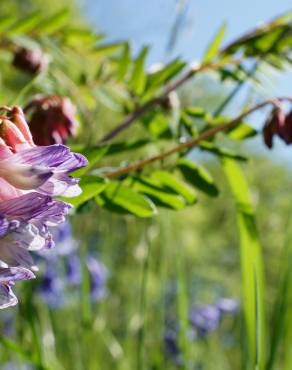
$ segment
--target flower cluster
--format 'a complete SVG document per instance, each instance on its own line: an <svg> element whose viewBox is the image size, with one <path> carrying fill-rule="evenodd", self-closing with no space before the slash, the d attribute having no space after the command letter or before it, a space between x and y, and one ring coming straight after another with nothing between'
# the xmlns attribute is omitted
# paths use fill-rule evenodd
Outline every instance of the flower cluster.
<svg viewBox="0 0 292 370"><path fill-rule="evenodd" d="M35 145L23 112L20 107L1 107L0 109L7 114L0 117L0 250L0 309L17 304L17 299L11 289L15 281L30 279L34 277L33 271L37 269L28 251L53 247L53 239L49 228L56 226L64 221L66 215L71 207L69 203L54 199L55 196L73 197L80 194L81 190L78 185L78 179L68 176L70 172L86 165L87 161L82 155L71 152L69 148L62 145L39 146Z"/></svg>

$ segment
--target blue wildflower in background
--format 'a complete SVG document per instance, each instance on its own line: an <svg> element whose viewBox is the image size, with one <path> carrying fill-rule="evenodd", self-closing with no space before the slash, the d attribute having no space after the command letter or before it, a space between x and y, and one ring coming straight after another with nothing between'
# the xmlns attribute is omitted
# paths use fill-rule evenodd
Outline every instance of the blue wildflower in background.
<svg viewBox="0 0 292 370"><path fill-rule="evenodd" d="M103 263L100 262L97 258L90 254L87 258L87 267L89 272L90 278L90 292L92 301L97 301L105 297L106 293L106 283L108 275L107 269L106 268Z"/></svg>
<svg viewBox="0 0 292 370"><path fill-rule="evenodd" d="M39 293L48 305L52 308L57 308L67 303L74 298L74 292L69 294L70 287L78 293L76 289L82 282L82 275L81 262L77 252L77 243L72 234L71 226L69 222L64 222L54 233L55 247L49 251L44 250L39 253L43 259L44 273L40 280L39 289ZM95 255L88 253L86 260L86 266L89 272L90 284L90 297L93 302L103 299L106 295L106 285L108 274L107 268L104 265Z"/></svg>
<svg viewBox="0 0 292 370"><path fill-rule="evenodd" d="M210 334L218 329L223 318L228 315L232 317L238 312L239 304L237 300L230 298L219 298L215 304L198 304L191 308L189 314L189 322L192 329L189 336L190 341L194 339L206 338ZM182 365L182 358L179 346L179 322L172 320L167 323L163 339L164 341L164 346L166 354L171 358L174 363L178 366Z"/></svg>
<svg viewBox="0 0 292 370"><path fill-rule="evenodd" d="M192 309L190 313L189 318L191 324L194 328L199 336L204 336L211 332L216 330L219 326L221 315L220 311L216 305L207 304L203 304L197 306Z"/></svg>

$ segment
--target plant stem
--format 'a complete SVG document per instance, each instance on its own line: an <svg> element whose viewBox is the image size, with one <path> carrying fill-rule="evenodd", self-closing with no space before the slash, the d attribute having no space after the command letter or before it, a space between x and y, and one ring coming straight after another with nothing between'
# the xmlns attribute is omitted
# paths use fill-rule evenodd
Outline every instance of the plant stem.
<svg viewBox="0 0 292 370"><path fill-rule="evenodd" d="M219 132L225 131L234 127L241 122L242 119L254 112L268 105L278 106L278 101L288 101L292 103L292 98L288 97L278 97L280 98L266 100L246 110L238 116L227 123L216 126L209 129L205 131L196 138L191 139L157 155L141 160L120 168L114 171L108 172L103 175L109 178L115 177L126 174L130 172L135 170L140 169L156 161L163 159L168 156L179 152L185 149L192 148L197 145L204 140L208 139L212 137Z"/></svg>
<svg viewBox="0 0 292 370"><path fill-rule="evenodd" d="M226 64L236 64L240 65L243 61L242 59L232 59L224 62L224 57L231 53L232 48L237 45L247 41L258 33L263 32L271 28L275 28L279 26L276 18L271 21L246 33L227 45L218 52L219 59L222 58L222 60L216 63L211 63L201 64L194 66L177 80L167 85L160 96L155 97L129 114L118 124L101 139L97 144L108 142L128 128L138 119L153 108L162 104L170 92L174 91L180 87L186 82L190 80L196 73L219 69L221 67ZM232 99L233 95L229 98Z"/></svg>
<svg viewBox="0 0 292 370"><path fill-rule="evenodd" d="M121 122L101 139L97 144L102 144L107 142L113 139L119 134L128 128L138 119L153 108L163 103L169 94L177 89L194 76L198 73L210 70L215 70L221 67L226 64L223 62L213 63L201 64L194 66L176 81L171 83L167 85L161 95L152 99L141 106L137 109L126 116L122 122ZM227 64L240 64L243 60L235 59L233 60L229 60Z"/></svg>
<svg viewBox="0 0 292 370"><path fill-rule="evenodd" d="M144 350L145 328L145 316L146 306L147 284L149 269L149 265L151 246L151 242L147 235L147 231L146 229L147 249L147 254L144 261L143 266L142 273L141 290L139 306L139 313L141 321L141 325L138 332L137 355L137 370L143 370L144 366Z"/></svg>

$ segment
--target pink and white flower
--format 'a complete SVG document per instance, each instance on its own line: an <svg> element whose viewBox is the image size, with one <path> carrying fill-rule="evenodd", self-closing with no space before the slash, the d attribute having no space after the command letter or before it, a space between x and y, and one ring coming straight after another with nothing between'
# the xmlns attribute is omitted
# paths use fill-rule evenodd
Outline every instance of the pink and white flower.
<svg viewBox="0 0 292 370"><path fill-rule="evenodd" d="M71 152L69 148L62 145L36 146L34 143L23 113L20 107L1 107L7 112L7 116L1 117L0 130L0 266L18 268L35 269L29 251L53 246L53 240L48 228L57 225L65 220L66 215L71 207L68 203L53 199L54 196L74 197L80 194L81 190L78 184L78 179L72 177L67 174L86 165L87 161L82 155ZM2 283L2 275L8 276L6 271L0 269L0 288L4 290L0 293L0 308L7 307L9 296L13 305L15 301L11 292L11 284ZM2 292L5 296L2 301Z"/></svg>

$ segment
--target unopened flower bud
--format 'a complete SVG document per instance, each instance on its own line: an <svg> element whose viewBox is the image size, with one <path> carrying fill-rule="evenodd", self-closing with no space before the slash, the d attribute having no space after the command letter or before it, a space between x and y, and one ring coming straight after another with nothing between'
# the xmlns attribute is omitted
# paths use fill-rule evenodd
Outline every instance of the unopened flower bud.
<svg viewBox="0 0 292 370"><path fill-rule="evenodd" d="M284 120L284 123L282 127L280 127L279 132L279 136L284 140L286 144L291 144L292 142L292 109L286 116Z"/></svg>
<svg viewBox="0 0 292 370"><path fill-rule="evenodd" d="M272 112L270 116L264 126L263 131L263 135L264 141L267 147L271 149L273 145L273 138L275 134L277 134L282 137L280 133L285 131L284 127L285 125L285 114L283 110L279 107L275 107Z"/></svg>
<svg viewBox="0 0 292 370"><path fill-rule="evenodd" d="M43 97L38 97L28 104L25 110L30 113L30 117L28 121L34 142L38 145L48 145L58 143L58 144L65 143L68 138L75 135L79 125L75 117L76 111L76 107L71 102L69 98L60 96L47 96Z"/></svg>
<svg viewBox="0 0 292 370"><path fill-rule="evenodd" d="M13 150L16 151L16 148L20 145L25 145L26 141L20 130L14 125L14 123L7 119L6 119L2 121L0 128L0 137L4 140L5 144Z"/></svg>
<svg viewBox="0 0 292 370"><path fill-rule="evenodd" d="M10 114L11 119L13 122L21 132L25 139L31 144L33 144L33 141L32 136L30 132L29 127L27 123L23 112L21 108L17 106L14 106Z"/></svg>
<svg viewBox="0 0 292 370"><path fill-rule="evenodd" d="M43 71L47 68L48 63L48 59L43 53L40 49L36 48L30 49L22 47L16 49L15 54L14 52L13 66L22 71L31 74L35 74L39 73Z"/></svg>

